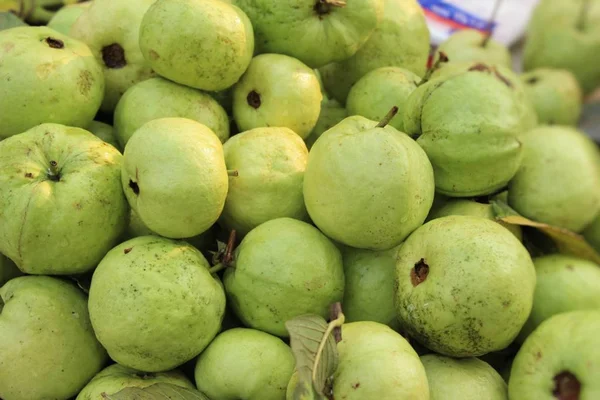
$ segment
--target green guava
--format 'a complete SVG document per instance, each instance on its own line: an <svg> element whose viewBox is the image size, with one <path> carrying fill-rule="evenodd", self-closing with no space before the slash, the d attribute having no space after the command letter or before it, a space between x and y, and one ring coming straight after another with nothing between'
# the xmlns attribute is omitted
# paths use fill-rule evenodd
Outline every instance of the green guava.
<svg viewBox="0 0 600 400"><path fill-rule="evenodd" d="M525 217L541 222L579 232L591 223L600 210L600 154L594 142L583 133L573 128L564 126L542 126L521 137L523 156L522 166L509 184L508 200L511 207Z"/></svg>
<svg viewBox="0 0 600 400"><path fill-rule="evenodd" d="M92 3L92 1L87 1L85 2L66 5L58 10L53 16L48 23L47 26L65 35L69 35L72 27L78 18Z"/></svg>
<svg viewBox="0 0 600 400"><path fill-rule="evenodd" d="M321 106L319 117L314 127L307 138L305 138L305 142L309 150L310 150L317 139L327 130L336 125L348 116L347 110L336 101L338 100L329 100L324 97Z"/></svg>
<svg viewBox="0 0 600 400"><path fill-rule="evenodd" d="M115 136L114 128L112 126L102 122L96 121L92 121L87 127L86 129L105 142L113 146L120 151L122 148L118 142Z"/></svg>
<svg viewBox="0 0 600 400"><path fill-rule="evenodd" d="M492 39L486 40L488 34L472 29L463 29L455 32L438 47L436 54L436 60L441 52L445 53L448 58L451 62L478 62L504 66L508 68L512 68L512 59L509 49L502 44Z"/></svg>
<svg viewBox="0 0 600 400"><path fill-rule="evenodd" d="M79 127L85 127L92 121L102 102L105 84L101 69L87 46L83 43L46 27L32 27L26 26L0 31L0 64L2 69L0 87L0 140L21 133L42 123L56 123Z"/></svg>
<svg viewBox="0 0 600 400"><path fill-rule="evenodd" d="M252 24L244 12L237 7L227 2L216 0L156 0L144 16L140 29L139 45L145 58L156 72L169 80L198 89L217 91L225 89L236 83L247 68L252 58L254 49L254 36Z"/></svg>
<svg viewBox="0 0 600 400"><path fill-rule="evenodd" d="M585 229L582 233L584 236L586 241L596 249L596 251L600 252L600 212L589 225Z"/></svg>
<svg viewBox="0 0 600 400"><path fill-rule="evenodd" d="M238 175L230 177L227 197L223 211L220 217L220 223L228 230L235 229L237 233L244 235L262 223L276 218L285 217L306 220L308 216L304 203L303 192L304 173L308 157L308 151L302 139L290 129L281 127L271 127L267 128L257 128L235 135L224 146L225 163L228 169L237 171Z"/></svg>
<svg viewBox="0 0 600 400"><path fill-rule="evenodd" d="M525 323L532 307L536 277L533 263L526 249L516 237L501 225L486 218L456 215L434 219L416 230L402 245L398 253L396 268L395 305L401 326L419 342L435 352L452 357L466 357L477 356L503 349L513 341Z"/></svg>
<svg viewBox="0 0 600 400"><path fill-rule="evenodd" d="M205 125L186 118L163 118L149 121L136 131L128 142L124 152L122 172L122 185L130 205L148 228L162 236L173 238L185 238L198 235L207 230L216 222L223 209L228 189L228 177L223 152L223 147L218 137Z"/></svg>
<svg viewBox="0 0 600 400"><path fill-rule="evenodd" d="M508 400L507 385L499 374L487 363L476 358L455 359L435 354L430 354L420 357L421 361L426 371L430 394L430 400Z"/></svg>
<svg viewBox="0 0 600 400"><path fill-rule="evenodd" d="M322 96L318 80L313 70L295 58L279 54L262 54L253 59L248 69L233 89L233 116L240 130L244 131L260 127L288 127L304 139L308 136L318 120L321 106Z"/></svg>
<svg viewBox="0 0 600 400"><path fill-rule="evenodd" d="M198 389L212 399L227 400L245 399L250 400L280 400L284 398L287 386L295 367L295 359L290 347L279 338L258 330L241 328L234 328L219 334L203 352L198 358L195 370L195 378Z"/></svg>
<svg viewBox="0 0 600 400"><path fill-rule="evenodd" d="M344 274L341 254L334 244L317 229L307 223L289 218L278 218L264 223L252 230L242 241L235 251L234 265L226 270L223 278L230 305L244 325L283 337L289 336L284 323L295 317L306 314L317 314L327 319L330 305L342 300L344 292Z"/></svg>
<svg viewBox="0 0 600 400"><path fill-rule="evenodd" d="M106 253L114 246L125 229L128 206L122 190L120 181L122 156L115 148L83 129L54 124L43 124L0 142L0 203L0 252L12 259L23 272L30 274L60 275L82 273L93 269Z"/></svg>
<svg viewBox="0 0 600 400"><path fill-rule="evenodd" d="M398 245L415 229L423 223L432 205L434 193L434 179L431 165L424 151L409 137L390 126L381 127L375 122L359 116L353 116L347 118L323 134L315 143L310 151L304 181L304 198L309 215L314 222L327 236L348 246L374 250L386 250Z"/></svg>
<svg viewBox="0 0 600 400"><path fill-rule="evenodd" d="M8 258L1 254L0 255L0 287L5 283L11 279L15 278L15 277L23 275L23 274L18 268L14 262Z"/></svg>
<svg viewBox="0 0 600 400"><path fill-rule="evenodd" d="M225 309L225 295L220 280L209 272L210 265L198 250L187 243L154 236L142 236L122 243L109 251L94 272L89 293L89 306L90 316L97 338L107 350L111 358L123 366L147 372L167 371L180 365L198 355L218 333Z"/></svg>
<svg viewBox="0 0 600 400"><path fill-rule="evenodd" d="M371 71L365 75L353 85L348 95L346 106L349 115L359 115L372 120L378 121L384 118L391 108L395 106L399 108L399 113L391 120L390 125L404 133L404 124L403 119L404 105L410 94L414 91L421 80L421 78L409 70L397 67L384 67Z"/></svg>
<svg viewBox="0 0 600 400"><path fill-rule="evenodd" d="M0 398L8 400L57 399L68 399L77 394L81 389L102 367L107 359L106 353L96 338L90 322L85 294L71 283L57 278L42 276L25 276L12 279L0 287L0 378Z"/></svg>
<svg viewBox="0 0 600 400"><path fill-rule="evenodd" d="M600 365L597 361L600 357L600 310L579 310L556 315L543 322L527 339L519 351L513 363L508 384L509 398L523 400L591 400L600 398L600 382L597 378L600 374Z"/></svg>
<svg viewBox="0 0 600 400"><path fill-rule="evenodd" d="M229 119L226 112L212 97L205 93L167 80L159 77L155 77L138 83L130 88L123 96L115 109L114 120L116 135L123 148L134 132L146 123L154 119L175 117L191 119L203 124L212 130L223 143L229 138L230 131L229 126Z"/></svg>

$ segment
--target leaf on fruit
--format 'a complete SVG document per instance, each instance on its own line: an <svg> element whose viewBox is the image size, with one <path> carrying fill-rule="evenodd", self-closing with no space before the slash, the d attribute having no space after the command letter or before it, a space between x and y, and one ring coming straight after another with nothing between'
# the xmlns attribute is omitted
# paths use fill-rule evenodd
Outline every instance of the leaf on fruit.
<svg viewBox="0 0 600 400"><path fill-rule="evenodd" d="M102 393L103 399L108 400L211 400L199 390L186 388L171 384L165 383L157 383L144 388L132 387L125 388L115 394L107 395L106 393Z"/></svg>
<svg viewBox="0 0 600 400"><path fill-rule="evenodd" d="M27 24L25 23L15 15L13 13L9 12L0 12L0 31L16 27L22 26L26 26Z"/></svg>
<svg viewBox="0 0 600 400"><path fill-rule="evenodd" d="M594 262L600 264L600 254L585 240L583 236L563 228L533 221L522 216L505 203L494 199L491 203L497 219L510 224L536 228L550 238L556 245L559 252L589 260Z"/></svg>

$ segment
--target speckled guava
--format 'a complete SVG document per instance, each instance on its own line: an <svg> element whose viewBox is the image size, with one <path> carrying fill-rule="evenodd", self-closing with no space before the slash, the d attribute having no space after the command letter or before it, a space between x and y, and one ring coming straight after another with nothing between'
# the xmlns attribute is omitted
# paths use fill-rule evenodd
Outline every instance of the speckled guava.
<svg viewBox="0 0 600 400"><path fill-rule="evenodd" d="M198 355L218 333L225 310L225 295L219 279L209 273L209 263L198 250L185 242L172 240L155 236L141 236L122 243L111 250L99 264L93 275L89 295L89 306L90 316L96 335L113 360L124 366L147 372L167 371L180 365Z"/></svg>
<svg viewBox="0 0 600 400"><path fill-rule="evenodd" d="M310 150L317 139L326 131L340 122L348 116L347 110L336 101L338 100L329 100L324 98L322 102L319 117L314 127L307 138L305 138L305 142L309 150Z"/></svg>
<svg viewBox="0 0 600 400"><path fill-rule="evenodd" d="M491 38L486 41L487 34L473 29L463 29L457 31L450 36L438 47L436 54L436 60L441 52L445 53L448 58L451 62L479 62L500 65L510 68L512 67L512 58L510 52L507 47Z"/></svg>
<svg viewBox="0 0 600 400"><path fill-rule="evenodd" d="M242 322L247 326L279 336L285 337L290 336L284 323L295 317L306 314L316 314L328 318L330 305L342 300L344 292L344 274L341 254L335 245L317 229L307 223L289 218L279 218L264 223L252 230L235 250L234 265L226 270L223 278L230 305Z"/></svg>
<svg viewBox="0 0 600 400"><path fill-rule="evenodd" d="M112 126L102 122L96 121L92 121L87 127L86 129L105 142L113 146L120 151L122 148L118 142L115 136L114 128Z"/></svg>
<svg viewBox="0 0 600 400"><path fill-rule="evenodd" d="M68 36L72 27L78 18L92 3L92 1L86 1L84 2L65 5L56 12L46 26Z"/></svg>
<svg viewBox="0 0 600 400"><path fill-rule="evenodd" d="M467 216L447 216L430 221L415 231L401 246L397 258L395 279L396 283L395 306L402 327L419 342L435 352L452 357L463 357L478 356L507 347L515 338L525 323L532 307L536 279L534 266L528 252L518 239L502 226L486 218Z"/></svg>
<svg viewBox="0 0 600 400"><path fill-rule="evenodd" d="M15 277L23 275L23 274L18 268L15 263L4 255L0 254L0 287L6 282Z"/></svg>

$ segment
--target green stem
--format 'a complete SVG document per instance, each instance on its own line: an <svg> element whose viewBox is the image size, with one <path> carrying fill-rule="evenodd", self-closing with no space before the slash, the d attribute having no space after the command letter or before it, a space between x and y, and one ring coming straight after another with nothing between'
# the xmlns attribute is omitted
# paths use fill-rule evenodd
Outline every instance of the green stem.
<svg viewBox="0 0 600 400"><path fill-rule="evenodd" d="M445 63L449 62L449 59L445 52L440 51L438 54L438 58L434 64L427 72L425 75L417 85L417 86L421 86L422 85L430 80L433 73L439 69L443 63Z"/></svg>
<svg viewBox="0 0 600 400"><path fill-rule="evenodd" d="M228 267L223 263L218 263L209 269L209 272L212 274L216 273Z"/></svg>
<svg viewBox="0 0 600 400"><path fill-rule="evenodd" d="M498 12L501 4L502 4L502 0L496 0L494 9L490 18L488 22L487 28L487 32L482 43L482 47L486 47L488 43L491 39L493 32L493 24L497 17Z"/></svg>
<svg viewBox="0 0 600 400"><path fill-rule="evenodd" d="M316 375L318 370L317 366L318 366L320 361L321 355L328 340L330 336L335 329L339 328L343 325L345 321L345 317L343 313L340 313L338 317L330 322L322 338L316 353L312 371L312 378L313 384L318 380Z"/></svg>
<svg viewBox="0 0 600 400"><path fill-rule="evenodd" d="M578 30L583 31L585 27L586 18L589 11L589 9L591 5L591 1L589 0L583 0L583 2L580 11L576 26Z"/></svg>
<svg viewBox="0 0 600 400"><path fill-rule="evenodd" d="M389 124L391 120L395 117L399 110L397 106L394 106L386 115L376 126L377 127L382 128Z"/></svg>

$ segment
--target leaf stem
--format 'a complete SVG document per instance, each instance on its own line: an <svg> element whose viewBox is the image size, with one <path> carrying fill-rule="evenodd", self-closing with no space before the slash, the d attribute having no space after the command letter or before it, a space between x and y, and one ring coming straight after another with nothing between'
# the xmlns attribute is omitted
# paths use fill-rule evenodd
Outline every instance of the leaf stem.
<svg viewBox="0 0 600 400"><path fill-rule="evenodd" d="M498 12L502 3L502 0L496 0L494 8L491 16L488 22L487 27L487 32L481 45L482 47L486 47L489 42L491 39L493 32L493 25L495 20L496 20Z"/></svg>
<svg viewBox="0 0 600 400"><path fill-rule="evenodd" d="M395 106L390 109L390 110L386 115L376 126L377 127L382 128L389 124L391 120L395 117L398 112L399 108Z"/></svg>
<svg viewBox="0 0 600 400"><path fill-rule="evenodd" d="M329 322L327 329L324 334L319 344L319 346L315 355L315 359L313 364L312 373L313 386L317 380L317 376L316 376L320 359L327 341L334 330L334 329L339 328L343 325L345 321L345 317L343 313L340 313L337 318Z"/></svg>

